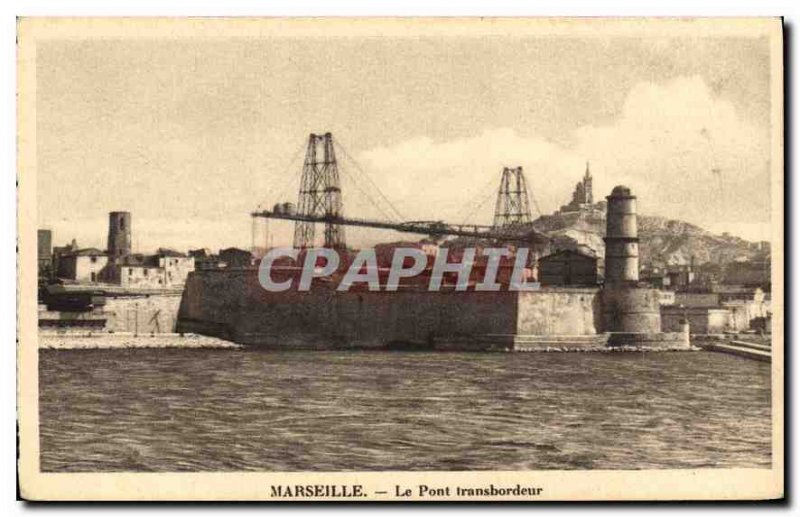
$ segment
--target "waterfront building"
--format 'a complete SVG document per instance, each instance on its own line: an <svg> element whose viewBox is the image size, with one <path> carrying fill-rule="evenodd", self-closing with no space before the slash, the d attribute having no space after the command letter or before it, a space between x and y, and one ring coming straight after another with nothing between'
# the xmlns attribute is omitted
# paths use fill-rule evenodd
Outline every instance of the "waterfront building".
<svg viewBox="0 0 800 517"><path fill-rule="evenodd" d="M538 276L540 283L544 286L594 286L598 284L598 258L580 250L561 250L538 259Z"/></svg>
<svg viewBox="0 0 800 517"><path fill-rule="evenodd" d="M676 292L674 307L662 307L662 319L665 323L665 330L677 326L681 315L685 314L690 323L693 333L702 333L741 332L755 329L759 325L763 327L763 322L771 316L769 303L763 290L756 288L749 288L741 286L716 286L704 291L688 291Z"/></svg>
<svg viewBox="0 0 800 517"><path fill-rule="evenodd" d="M103 274L107 267L109 258L105 252L95 248L85 248L63 253L59 255L58 264L58 269L56 273L58 278L69 280L80 283L93 283L100 282L103 278Z"/></svg>
<svg viewBox="0 0 800 517"><path fill-rule="evenodd" d="M123 259L121 264L112 265L109 277L110 281L123 287L155 289L172 289L182 287L189 273L194 270L194 257L188 257L184 254L172 250L161 249L154 255L148 255L132 254Z"/></svg>
<svg viewBox="0 0 800 517"><path fill-rule="evenodd" d="M749 287L759 287L768 289L771 283L771 263L769 258L757 260L752 260L732 262L725 267L722 283L726 284L739 285Z"/></svg>
<svg viewBox="0 0 800 517"><path fill-rule="evenodd" d="M681 332L684 322L688 322L692 334L719 334L732 329L730 324L731 314L729 310L723 308L711 307L688 307L673 305L671 306L661 306L661 315L662 327L664 332Z"/></svg>

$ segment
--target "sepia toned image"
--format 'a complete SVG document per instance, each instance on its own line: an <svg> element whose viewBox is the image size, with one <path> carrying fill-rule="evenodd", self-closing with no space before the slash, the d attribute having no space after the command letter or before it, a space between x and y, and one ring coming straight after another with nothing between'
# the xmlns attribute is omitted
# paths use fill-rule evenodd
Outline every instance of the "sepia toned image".
<svg viewBox="0 0 800 517"><path fill-rule="evenodd" d="M20 482L23 497L39 500L335 500L368 501L773 499L783 497L783 44L781 19L24 19L18 21L19 184L19 354Z"/></svg>

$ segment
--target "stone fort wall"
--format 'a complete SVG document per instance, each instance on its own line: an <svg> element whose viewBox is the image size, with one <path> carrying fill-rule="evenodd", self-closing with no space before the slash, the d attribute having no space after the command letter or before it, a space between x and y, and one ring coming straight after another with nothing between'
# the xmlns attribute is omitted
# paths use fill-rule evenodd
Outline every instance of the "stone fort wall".
<svg viewBox="0 0 800 517"><path fill-rule="evenodd" d="M187 281L180 309L178 332L195 332L227 338L240 343L285 348L378 348L392 343L429 344L436 340L505 335L595 335L599 329L600 306L597 289L544 289L532 292L456 292L400 291L393 293L361 291L337 292L331 287L321 287L305 292L290 291L270 294L258 284L255 270L200 271L191 274Z"/></svg>

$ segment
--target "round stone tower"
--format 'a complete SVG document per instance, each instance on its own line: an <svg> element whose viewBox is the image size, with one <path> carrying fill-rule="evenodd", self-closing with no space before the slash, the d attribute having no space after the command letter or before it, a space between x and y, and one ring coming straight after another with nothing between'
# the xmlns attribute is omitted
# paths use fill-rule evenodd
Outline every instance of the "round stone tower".
<svg viewBox="0 0 800 517"><path fill-rule="evenodd" d="M635 283L639 281L638 270L638 237L636 207L636 198L627 187L617 186L612 191L611 195L607 196L607 226L605 240L605 284Z"/></svg>
<svg viewBox="0 0 800 517"><path fill-rule="evenodd" d="M636 209L636 198L626 186L616 186L607 198L607 224L605 242L605 283L602 297L603 303L603 318L605 331L613 333L659 333L661 329L659 297L658 290L639 286L638 235Z"/></svg>
<svg viewBox="0 0 800 517"><path fill-rule="evenodd" d="M107 250L110 262L130 255L131 251L131 216L130 212L115 211L109 213L109 224Z"/></svg>

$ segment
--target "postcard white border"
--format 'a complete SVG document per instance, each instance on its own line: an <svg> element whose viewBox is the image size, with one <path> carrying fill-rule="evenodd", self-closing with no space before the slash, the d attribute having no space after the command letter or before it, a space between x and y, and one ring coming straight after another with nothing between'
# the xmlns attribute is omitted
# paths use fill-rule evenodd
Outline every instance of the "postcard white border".
<svg viewBox="0 0 800 517"><path fill-rule="evenodd" d="M18 297L19 372L20 480L23 497L35 500L269 500L269 484L310 483L363 484L369 491L384 490L398 484L416 484L476 486L527 483L545 488L544 494L532 500L642 500L759 499L780 497L783 491L783 82L781 25L779 19L666 19L662 20L556 19L344 19L328 20L246 19L26 19L19 21L18 68L18 248L19 252ZM444 472L275 473L48 474L39 472L38 409L38 346L36 336L36 214L35 47L37 40L97 37L151 38L162 36L167 29L171 36L212 38L259 37L277 32L303 38L335 34L345 37L427 34L445 37L481 34L535 33L542 36L577 35L596 37L623 34L633 36L661 31L672 36L707 34L769 36L772 47L772 134L773 270L773 452L773 469L716 469L623 471Z"/></svg>

